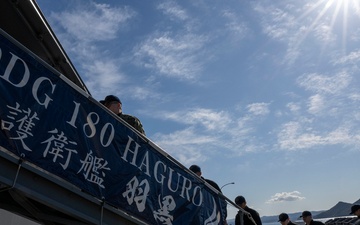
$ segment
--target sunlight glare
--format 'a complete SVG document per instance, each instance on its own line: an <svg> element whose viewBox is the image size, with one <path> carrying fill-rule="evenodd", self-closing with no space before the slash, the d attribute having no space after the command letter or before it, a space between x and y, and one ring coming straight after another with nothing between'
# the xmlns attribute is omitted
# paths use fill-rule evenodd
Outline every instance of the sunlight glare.
<svg viewBox="0 0 360 225"><path fill-rule="evenodd" d="M332 3L333 5L334 0L330 0L326 3L325 8L325 9L329 9L327 8L331 7Z"/></svg>
<svg viewBox="0 0 360 225"><path fill-rule="evenodd" d="M344 55L346 53L346 49L348 32L348 23L352 19L348 17L354 16L354 14L360 17L360 7L359 0L319 0L312 3L314 4L309 4L308 10L303 13L298 19L299 20L306 18L309 14L316 13L317 15L311 22L307 27L307 29L298 37L296 46L299 46L308 35L315 30L317 26L322 23L327 23L331 30L336 33L336 30L340 28L341 29L341 35L339 32L341 39L341 47ZM324 48L329 43L324 42ZM329 18L328 22L325 21ZM339 26L341 23L341 28Z"/></svg>

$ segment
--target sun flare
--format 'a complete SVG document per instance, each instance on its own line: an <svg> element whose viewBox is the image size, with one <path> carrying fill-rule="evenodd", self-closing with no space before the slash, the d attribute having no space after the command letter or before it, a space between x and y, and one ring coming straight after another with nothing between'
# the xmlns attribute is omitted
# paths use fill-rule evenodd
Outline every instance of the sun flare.
<svg viewBox="0 0 360 225"><path fill-rule="evenodd" d="M315 30L320 26L326 28L325 31L332 32L328 34L336 38L341 42L341 47L344 54L346 51L347 42L349 37L348 32L348 25L354 21L360 19L360 0L319 0L307 5L307 9L297 20L304 20L310 17L308 15L313 15L311 21L306 30L298 40L298 44L302 43L302 42L309 34ZM324 48L327 43L327 41L331 41L335 38L329 38L324 41ZM326 37L326 34L323 36Z"/></svg>

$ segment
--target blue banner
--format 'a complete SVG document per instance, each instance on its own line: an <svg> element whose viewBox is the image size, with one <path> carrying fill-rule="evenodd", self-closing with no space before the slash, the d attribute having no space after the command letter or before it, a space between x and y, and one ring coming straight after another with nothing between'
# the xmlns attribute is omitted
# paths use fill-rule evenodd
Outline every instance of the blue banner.
<svg viewBox="0 0 360 225"><path fill-rule="evenodd" d="M13 43L4 36L0 34L0 116L1 122L0 145L17 155L47 171L75 185L86 192L151 224L184 225L196 224L213 225L223 224L224 216L224 200L212 190L205 185L203 181L184 170L180 164L170 159L145 137L141 137L138 133L125 125L118 119L85 93L71 85L54 70L35 57L24 48Z"/></svg>

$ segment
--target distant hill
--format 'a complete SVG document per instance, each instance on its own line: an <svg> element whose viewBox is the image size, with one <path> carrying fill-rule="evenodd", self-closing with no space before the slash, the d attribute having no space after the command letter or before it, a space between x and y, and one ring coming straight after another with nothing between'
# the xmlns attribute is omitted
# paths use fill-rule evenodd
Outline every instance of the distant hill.
<svg viewBox="0 0 360 225"><path fill-rule="evenodd" d="M315 216L313 216L314 219L321 218L337 217L342 216L349 216L350 211L351 207L354 204L342 202L340 201L334 206L328 210L321 213Z"/></svg>
<svg viewBox="0 0 360 225"><path fill-rule="evenodd" d="M262 222L265 223L269 223L278 222L278 215L273 215L275 216L265 216L261 217ZM290 220L293 221L299 220L302 213L303 212L297 212L295 213L288 213ZM324 212L324 210L320 210L322 211L311 211L311 212L313 216L314 217L319 214Z"/></svg>
<svg viewBox="0 0 360 225"><path fill-rule="evenodd" d="M348 216L350 212L351 206L356 204L360 205L360 199L355 202L351 204L351 203L342 202L342 201L338 202L336 205L331 208L327 210L317 211L311 211L312 214L314 219L329 218L333 217ZM271 223L278 222L278 215L273 215L275 216L262 216L261 219L263 223ZM294 213L288 213L289 217L293 221L299 220L302 212L298 212ZM234 220L233 218L229 218L228 223L230 225L230 224L234 224Z"/></svg>
<svg viewBox="0 0 360 225"><path fill-rule="evenodd" d="M321 213L315 216L314 218L326 218L333 217L348 216L351 210L351 206L356 204L360 205L360 199L355 202L351 204L352 203L341 202L341 201L339 202L334 206L328 210Z"/></svg>

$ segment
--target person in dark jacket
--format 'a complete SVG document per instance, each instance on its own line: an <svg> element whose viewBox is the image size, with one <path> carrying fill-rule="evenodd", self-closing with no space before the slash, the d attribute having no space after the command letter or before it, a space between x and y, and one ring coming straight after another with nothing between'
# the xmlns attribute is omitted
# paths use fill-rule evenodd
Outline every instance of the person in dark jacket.
<svg viewBox="0 0 360 225"><path fill-rule="evenodd" d="M255 221L256 225L262 225L262 224L259 213L255 210L247 206L247 203L244 197L242 196L237 196L235 199L235 203L240 207L251 215L251 218L250 218L246 215L242 215L242 211L240 210L236 216L235 219L235 225L255 225L254 223ZM241 223L241 218L243 218L243 223Z"/></svg>
<svg viewBox="0 0 360 225"><path fill-rule="evenodd" d="M196 174L203 179L213 187L221 193L222 193L221 189L220 188L217 183L216 183L213 181L209 179L206 179L203 177L202 176L201 168L197 165L193 165L189 167L189 171L190 170Z"/></svg>
<svg viewBox="0 0 360 225"><path fill-rule="evenodd" d="M213 181L209 179L206 179L203 177L202 176L201 168L197 165L193 165L189 167L189 171L190 170L203 179L218 191L221 193L222 193L221 189L216 182ZM225 200L223 198L221 201L222 212L224 213L223 216L224 219L223 224L226 225L227 223L226 219L227 217L227 204Z"/></svg>
<svg viewBox="0 0 360 225"><path fill-rule="evenodd" d="M142 125L140 121L137 117L131 115L123 114L122 111L122 103L119 98L113 95L107 95L105 99L100 101L100 103L101 103L109 109L116 114L126 122L137 130L144 135L145 135L145 132Z"/></svg>
<svg viewBox="0 0 360 225"><path fill-rule="evenodd" d="M353 224L356 225L360 225L360 205L354 205L351 207L351 211L350 214L353 214L357 216L357 219L355 223Z"/></svg>
<svg viewBox="0 0 360 225"><path fill-rule="evenodd" d="M291 221L288 215L289 214L283 213L282 212L279 216L279 218L278 223L279 221L281 225L297 225Z"/></svg>
<svg viewBox="0 0 360 225"><path fill-rule="evenodd" d="M310 211L303 211L302 215L300 216L303 220L306 225L323 225L325 224L320 221L315 221L312 219L312 215Z"/></svg>

